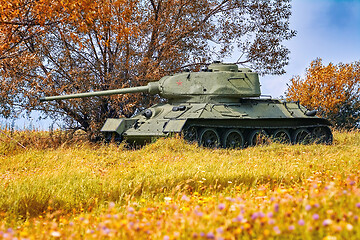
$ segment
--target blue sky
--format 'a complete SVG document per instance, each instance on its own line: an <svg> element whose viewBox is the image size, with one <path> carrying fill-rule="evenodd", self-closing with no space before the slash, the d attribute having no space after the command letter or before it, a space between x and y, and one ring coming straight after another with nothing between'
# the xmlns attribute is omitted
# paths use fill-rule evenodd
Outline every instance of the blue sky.
<svg viewBox="0 0 360 240"><path fill-rule="evenodd" d="M336 64L340 62L347 63L356 61L360 61L360 0L292 0L292 16L290 22L291 28L297 31L297 36L290 40L284 43L291 51L289 64L285 69L287 73L280 76L272 75L261 77L260 81L262 85L262 94L277 97L284 96L287 87L286 85L292 77L297 75L304 76L305 70L310 64L311 61L319 57L323 59L323 64L327 64L331 62ZM24 126L46 129L49 127L49 121L36 121L35 115L33 120L20 120L15 123L19 128L24 128ZM235 58L238 54L234 53Z"/></svg>
<svg viewBox="0 0 360 240"><path fill-rule="evenodd" d="M284 44L291 50L289 65L285 69L287 73L280 76L266 76L261 78L262 89L262 93L276 97L283 95L287 87L286 85L292 77L297 75L304 76L305 70L309 66L311 61L319 57L323 59L323 64L327 64L331 62L336 64L340 62L347 63L356 61L360 61L360 0L292 0L292 16L290 22L291 28L297 31L297 36Z"/></svg>

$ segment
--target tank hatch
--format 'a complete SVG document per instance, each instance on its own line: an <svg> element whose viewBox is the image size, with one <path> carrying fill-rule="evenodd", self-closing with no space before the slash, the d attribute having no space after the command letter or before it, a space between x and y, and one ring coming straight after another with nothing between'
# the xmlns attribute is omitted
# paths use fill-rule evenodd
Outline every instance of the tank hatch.
<svg viewBox="0 0 360 240"><path fill-rule="evenodd" d="M229 64L217 62L213 63L208 66L208 70L212 72L238 72L238 66L235 64Z"/></svg>

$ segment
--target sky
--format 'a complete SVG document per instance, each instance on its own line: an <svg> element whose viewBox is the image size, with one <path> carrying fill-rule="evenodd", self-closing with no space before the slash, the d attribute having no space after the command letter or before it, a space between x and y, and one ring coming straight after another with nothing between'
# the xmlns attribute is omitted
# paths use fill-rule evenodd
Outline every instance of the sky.
<svg viewBox="0 0 360 240"><path fill-rule="evenodd" d="M335 64L342 62L349 63L356 61L360 61L360 0L292 0L292 16L290 20L290 28L297 31L297 36L283 44L291 50L289 65L285 67L286 74L278 76L276 75L269 75L260 78L263 95L270 95L275 98L285 96L285 92L290 79L295 76L304 76L307 67L309 67L311 62L317 58L322 58L324 66L331 62ZM50 124L49 120L37 121L35 115L32 120L22 119L15 122L15 128L25 128L49 129Z"/></svg>
<svg viewBox="0 0 360 240"><path fill-rule="evenodd" d="M311 62L317 58L322 58L324 66L331 63L337 64L341 62L346 63L350 63L356 61L360 61L360 0L292 0L292 15L290 21L290 28L297 31L297 36L283 44L291 50L289 65L285 67L286 74L278 76L276 75L270 75L259 78L262 85L262 94L276 97L285 96L285 92L290 79L294 76L299 76L303 77L307 68L309 67Z"/></svg>

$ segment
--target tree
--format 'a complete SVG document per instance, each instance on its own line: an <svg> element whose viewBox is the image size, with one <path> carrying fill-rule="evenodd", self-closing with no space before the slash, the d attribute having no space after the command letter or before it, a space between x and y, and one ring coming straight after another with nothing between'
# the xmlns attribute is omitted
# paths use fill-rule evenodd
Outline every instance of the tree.
<svg viewBox="0 0 360 240"><path fill-rule="evenodd" d="M54 95L103 90L142 85L187 67L196 71L202 64L231 55L234 50L238 48L241 53L238 63L247 65L263 74L280 74L284 72L283 68L288 62L289 50L281 43L295 36L295 32L289 29L289 18L291 14L290 0L201 0L197 1L179 0L73 0L62 1L40 0L0 0L0 26L2 42L0 48L1 79L0 108L3 115L8 116L15 113L15 105L20 110L41 110L51 117L65 116L70 127L79 127L87 131L98 129L100 124L108 117L131 116L135 111L147 107L154 102L159 101L157 97L151 97L144 93L82 100L60 101L40 105L38 101L39 95Z"/></svg>
<svg viewBox="0 0 360 240"><path fill-rule="evenodd" d="M300 101L300 103L310 109L317 109L320 115L330 120L336 127L350 129L359 126L360 112L360 62L355 62L348 64L341 63L337 64L330 63L326 66L322 65L322 60L319 58L311 62L310 67L306 71L306 75L303 79L298 76L292 78L286 94L289 100Z"/></svg>

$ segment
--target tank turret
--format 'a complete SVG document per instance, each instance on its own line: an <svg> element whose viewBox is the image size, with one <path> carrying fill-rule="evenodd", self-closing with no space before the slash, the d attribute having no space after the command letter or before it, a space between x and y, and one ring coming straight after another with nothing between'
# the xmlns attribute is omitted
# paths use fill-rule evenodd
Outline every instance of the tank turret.
<svg viewBox="0 0 360 240"><path fill-rule="evenodd" d="M281 100L268 98L261 98L260 86L258 74L246 68L240 68L235 64L212 63L202 72L184 72L164 77L156 82L151 82L146 86L128 88L41 98L40 101L47 101L131 93L144 92L151 94L159 94L162 98L167 98L168 102L154 105L130 118L111 118L107 119L101 130L108 137L115 136L116 139L125 139L130 142L142 143L151 142L154 138L163 137L179 132L188 142L198 142L199 145L207 147L220 147L241 148L274 141L287 144L310 143L323 143L328 144L332 143L332 134L329 121L315 116L316 112L308 110L297 102L289 102Z"/></svg>
<svg viewBox="0 0 360 240"><path fill-rule="evenodd" d="M66 95L40 98L40 101L62 100L66 99L92 97L141 92L147 92L151 94L158 94L162 97L167 98L171 103L182 102L232 102L236 99L248 97L259 97L261 93L258 74L253 72L249 69L243 68L239 69L236 64L231 64L215 63L210 65L206 71L198 72L185 72L163 77L157 82L151 82L146 86L119 89Z"/></svg>

